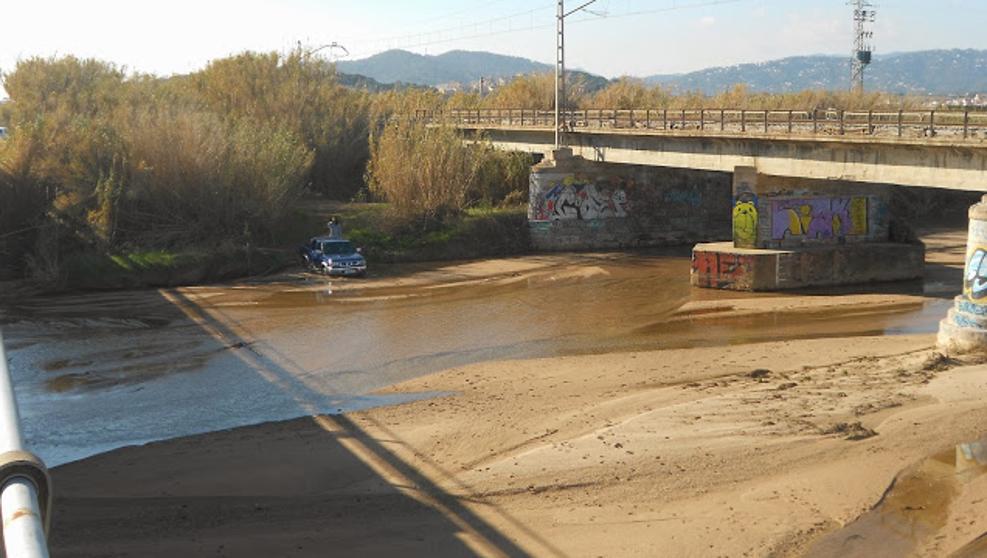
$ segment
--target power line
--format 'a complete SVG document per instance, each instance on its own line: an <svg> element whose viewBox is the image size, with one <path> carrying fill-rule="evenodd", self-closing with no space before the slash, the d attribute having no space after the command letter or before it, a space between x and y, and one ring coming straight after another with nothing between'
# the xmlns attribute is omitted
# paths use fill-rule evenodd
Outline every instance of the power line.
<svg viewBox="0 0 987 558"><path fill-rule="evenodd" d="M586 18L572 21L576 23L590 21L597 21L601 19L615 19L634 16L669 12L687 9L707 7L745 2L751 0L706 0L708 1L688 4L681 4L675 3L670 7L611 14L602 17Z"/></svg>
<svg viewBox="0 0 987 558"><path fill-rule="evenodd" d="M555 27L556 23L535 24L531 21L530 25L493 31L423 41L411 42L400 44L391 43L387 48L417 48L468 40L543 29ZM669 7L610 14L573 20L571 24L614 19L699 8L747 2L752 0L706 0L701 2L682 4L675 3ZM516 14L485 21L475 24L449 28L444 31L453 30L471 26L476 27L485 23L504 20L545 10L554 6L545 6ZM399 36L395 38L421 36L438 32L429 32ZM360 55L377 52L370 47L359 52Z"/></svg>
<svg viewBox="0 0 987 558"><path fill-rule="evenodd" d="M503 3L510 0L491 0L477 5L441 15L415 21L413 24L420 24L449 19L461 15L475 12L481 9L487 8L493 5Z"/></svg>
<svg viewBox="0 0 987 558"><path fill-rule="evenodd" d="M363 42L378 43L391 43L390 48L400 48L404 46L426 46L430 44L448 41L450 39L442 39L430 42L420 40L412 41L413 38L419 38L431 35L439 35L450 32L463 30L471 27L475 29L484 26L490 27L501 22L506 22L510 27L512 20L526 16L530 16L553 7L553 5L542 5L542 6L497 17L430 30L397 35L367 38L363 37L351 37L347 42L358 42L362 38ZM393 45L397 41L409 41L402 45ZM488 33L479 33L471 36L484 36ZM505 30L493 32L493 34L499 34Z"/></svg>

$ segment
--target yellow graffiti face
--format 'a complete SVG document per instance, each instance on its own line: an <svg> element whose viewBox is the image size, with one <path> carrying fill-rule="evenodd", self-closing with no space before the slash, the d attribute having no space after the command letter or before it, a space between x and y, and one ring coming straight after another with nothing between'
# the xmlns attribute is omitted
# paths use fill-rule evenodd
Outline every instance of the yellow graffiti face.
<svg viewBox="0 0 987 558"><path fill-rule="evenodd" d="M733 234L735 245L742 246L754 246L756 242L757 216L758 215L756 205L750 201L737 201L733 210Z"/></svg>

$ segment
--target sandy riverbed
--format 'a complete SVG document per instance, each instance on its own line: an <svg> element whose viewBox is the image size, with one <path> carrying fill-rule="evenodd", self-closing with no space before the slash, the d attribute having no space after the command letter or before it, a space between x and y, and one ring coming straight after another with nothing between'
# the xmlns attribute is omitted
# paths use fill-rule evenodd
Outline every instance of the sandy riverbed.
<svg viewBox="0 0 987 558"><path fill-rule="evenodd" d="M922 460L985 436L987 365L945 360L934 353L932 334L855 336L758 342L757 338L730 344L475 363L383 388L380 393L444 392L443 397L345 415L319 416L234 429L117 450L55 468L54 556L462 556L758 556L875 554L872 542L887 555L950 555L987 532L987 514L977 513L987 498L987 478L976 466L927 501L888 488L913 486L910 474L926 471ZM723 319L743 320L759 314L797 317L780 323L785 329L835 313L861 315L914 304L931 293L847 292L822 296L731 298L728 294L686 303L660 327L714 328ZM962 231L928 236L930 274L942 278L946 290L962 265ZM874 507L884 520L840 538L839 529ZM517 268L495 280L510 281L545 268L510 263ZM930 469L950 479L960 460ZM486 271L465 271L463 280L484 280Z"/></svg>

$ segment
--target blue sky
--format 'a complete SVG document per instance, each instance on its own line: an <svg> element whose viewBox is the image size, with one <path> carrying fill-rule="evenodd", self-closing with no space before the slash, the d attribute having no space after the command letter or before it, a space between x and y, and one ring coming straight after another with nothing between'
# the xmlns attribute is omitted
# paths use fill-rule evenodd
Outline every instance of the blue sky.
<svg viewBox="0 0 987 558"><path fill-rule="evenodd" d="M453 49L485 50L550 62L553 57L554 0L284 0L174 0L154 3L141 0L36 0L32 2L10 2L0 10L5 24L0 31L0 70L9 71L20 58L66 54L110 60L133 70L167 75L199 69L211 59L246 50L285 50L300 42L315 46L335 41L350 49L352 58L363 57L391 47L436 54ZM568 65L608 76L682 72L718 65L760 61L800 54L849 54L851 40L850 9L843 0L737 0L712 5L711 0L598 0L591 8L599 14L577 14L570 17L567 35ZM880 0L874 38L878 53L939 48L987 48L983 25L987 20L987 0ZM568 7L579 6L578 0L568 0Z"/></svg>

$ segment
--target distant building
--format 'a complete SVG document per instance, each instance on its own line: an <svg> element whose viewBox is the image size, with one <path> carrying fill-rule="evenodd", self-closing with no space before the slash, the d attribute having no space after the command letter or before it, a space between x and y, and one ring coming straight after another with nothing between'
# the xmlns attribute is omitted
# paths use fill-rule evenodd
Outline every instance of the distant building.
<svg viewBox="0 0 987 558"><path fill-rule="evenodd" d="M948 107L959 108L987 108L987 94L981 93L977 94L950 98L946 100L944 104Z"/></svg>
<svg viewBox="0 0 987 558"><path fill-rule="evenodd" d="M462 84L458 82L452 82L436 85L436 89L441 93L455 93L461 91L463 88Z"/></svg>

